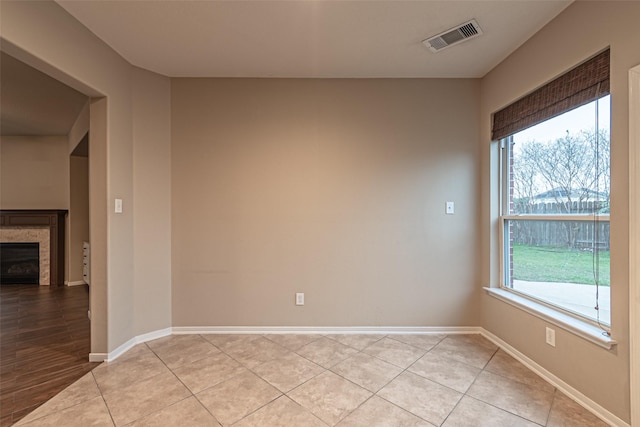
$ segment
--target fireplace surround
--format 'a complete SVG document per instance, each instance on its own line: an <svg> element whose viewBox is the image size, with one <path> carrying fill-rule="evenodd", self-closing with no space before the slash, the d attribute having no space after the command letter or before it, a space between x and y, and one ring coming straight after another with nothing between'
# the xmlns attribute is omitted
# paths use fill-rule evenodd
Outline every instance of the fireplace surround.
<svg viewBox="0 0 640 427"><path fill-rule="evenodd" d="M0 210L0 242L5 243L15 242L34 243L40 243L40 277L39 284L57 286L64 284L65 266L65 220L68 210Z"/></svg>

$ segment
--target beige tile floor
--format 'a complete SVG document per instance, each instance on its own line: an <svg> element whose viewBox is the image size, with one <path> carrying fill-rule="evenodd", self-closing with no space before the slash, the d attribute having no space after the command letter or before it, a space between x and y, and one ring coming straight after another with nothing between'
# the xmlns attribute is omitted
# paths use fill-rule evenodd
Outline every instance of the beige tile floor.
<svg viewBox="0 0 640 427"><path fill-rule="evenodd" d="M606 426L602 422L480 335L174 335L138 345L113 362L104 363L20 421L19 426L237 426L245 427L296 426L384 427L469 426Z"/></svg>

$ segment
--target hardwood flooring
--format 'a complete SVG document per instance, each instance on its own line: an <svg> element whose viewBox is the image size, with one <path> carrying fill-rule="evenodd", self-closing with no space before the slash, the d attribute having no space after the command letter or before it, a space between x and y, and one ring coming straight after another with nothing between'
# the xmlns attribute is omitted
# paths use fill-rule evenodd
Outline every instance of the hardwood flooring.
<svg viewBox="0 0 640 427"><path fill-rule="evenodd" d="M61 286L55 287L32 285L0 285L0 427L8 426L13 424L99 364L87 362L90 349L90 325L87 314L89 302L88 301L88 285L69 287Z"/></svg>

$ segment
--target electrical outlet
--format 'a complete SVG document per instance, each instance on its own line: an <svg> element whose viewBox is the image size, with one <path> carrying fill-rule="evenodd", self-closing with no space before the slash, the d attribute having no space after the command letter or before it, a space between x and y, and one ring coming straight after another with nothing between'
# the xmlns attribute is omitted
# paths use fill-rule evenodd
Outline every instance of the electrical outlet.
<svg viewBox="0 0 640 427"><path fill-rule="evenodd" d="M305 305L304 304L304 293L296 293L295 298L295 304L299 306Z"/></svg>
<svg viewBox="0 0 640 427"><path fill-rule="evenodd" d="M551 346L554 347L555 347L555 330L548 327L546 327L546 343Z"/></svg>

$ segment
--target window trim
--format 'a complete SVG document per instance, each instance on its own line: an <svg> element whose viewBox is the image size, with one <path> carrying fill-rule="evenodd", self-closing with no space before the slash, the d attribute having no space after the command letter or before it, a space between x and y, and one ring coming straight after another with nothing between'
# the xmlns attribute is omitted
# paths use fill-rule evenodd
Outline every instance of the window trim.
<svg viewBox="0 0 640 427"><path fill-rule="evenodd" d="M498 147L498 210L497 214L498 258L498 283L484 288L489 295L588 340L602 347L610 349L617 343L603 328L590 318L570 312L505 286L508 275L506 270L509 261L505 241L505 228L509 220L540 220L611 221L608 214L581 214L549 215L542 218L538 215L512 215L507 211L508 193L509 166L506 147L514 140L512 135L526 128L545 121L572 109L589 103L610 94L610 51L608 47L551 81L494 112L492 116L491 139Z"/></svg>
<svg viewBox="0 0 640 427"><path fill-rule="evenodd" d="M521 220L544 221L590 221L592 222L596 219L603 222L610 222L610 215L608 214L597 215L593 214L559 214L547 215L525 214L513 214L511 215L501 215L501 218L505 220Z"/></svg>
<svg viewBox="0 0 640 427"><path fill-rule="evenodd" d="M610 349L619 343L610 336L605 335L603 330L582 317L578 317L559 309L555 306L551 307L535 299L528 295L520 293L510 288L500 286L499 288L483 287L488 295L508 304L538 318L574 334L605 349Z"/></svg>

